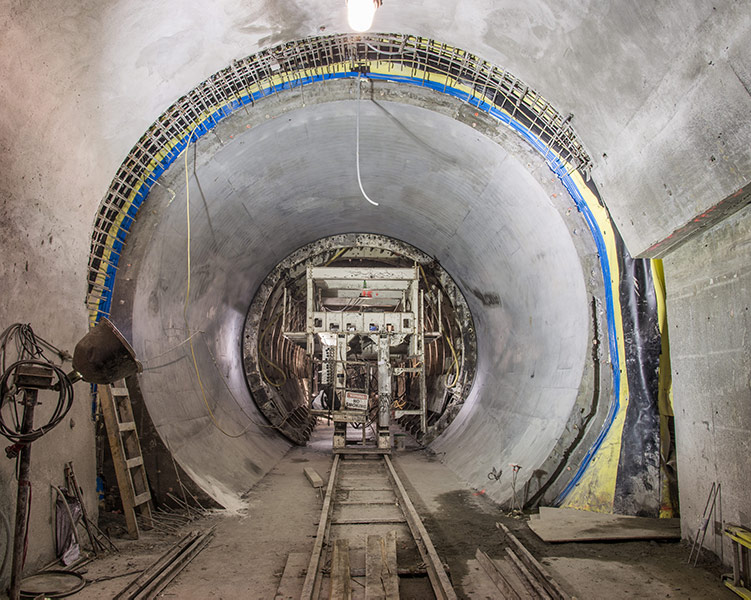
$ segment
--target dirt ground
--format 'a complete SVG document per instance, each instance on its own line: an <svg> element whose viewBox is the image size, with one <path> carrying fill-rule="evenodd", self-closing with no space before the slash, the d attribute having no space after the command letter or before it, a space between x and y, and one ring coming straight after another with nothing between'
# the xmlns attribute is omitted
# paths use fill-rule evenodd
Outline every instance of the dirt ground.
<svg viewBox="0 0 751 600"><path fill-rule="evenodd" d="M501 520L551 572L562 587L580 600L601 600L605 598L643 598L728 599L737 597L720 583L721 566L706 557L695 570L685 564L690 549L683 543L648 542L547 544L539 540L522 519L509 518L481 492L466 488L439 460L414 446L395 452L394 463L443 560L447 563L459 598L486 599L495 597L481 579L473 559L478 546L492 558L502 558L505 543L495 523ZM321 494L310 486L302 471L305 466L313 467L326 480L332 461L328 428L318 427L313 444L293 448L277 466L245 494L246 508L235 514L216 510L172 535L145 532L139 541L115 540L122 551L96 560L82 567L90 584L70 598L85 600L111 598L191 529L216 528L213 540L159 596L178 599L273 599L289 553L311 551L322 504Z"/></svg>

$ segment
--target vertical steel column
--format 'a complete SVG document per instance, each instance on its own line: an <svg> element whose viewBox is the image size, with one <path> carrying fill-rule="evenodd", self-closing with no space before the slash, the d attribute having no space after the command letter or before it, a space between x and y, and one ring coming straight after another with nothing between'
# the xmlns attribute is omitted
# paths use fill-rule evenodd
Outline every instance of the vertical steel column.
<svg viewBox="0 0 751 600"><path fill-rule="evenodd" d="M379 397L378 432L378 448L391 448L390 429L390 413L392 393L392 370L390 362L390 337L387 335L380 335L378 341L378 375Z"/></svg>
<svg viewBox="0 0 751 600"><path fill-rule="evenodd" d="M421 289L419 299L419 310L417 312L419 320L418 323L418 328L415 335L418 345L418 355L420 363L419 378L419 392L420 414L421 430L424 435L427 431L427 397L425 351L425 334L424 299L424 290ZM419 287L416 283L415 287Z"/></svg>
<svg viewBox="0 0 751 600"><path fill-rule="evenodd" d="M26 443L21 446L19 461L18 484L14 534L11 576L9 595L10 600L18 600L20 596L20 588L25 556L25 545L27 525L29 518L29 498L31 493L30 466L31 443ZM37 403L38 389L23 389L25 407L20 433L26 434L33 430L34 411Z"/></svg>
<svg viewBox="0 0 751 600"><path fill-rule="evenodd" d="M332 406L334 411L338 411L346 410L345 402L347 382L346 378L347 338L347 334L337 334L334 376L334 389L332 401ZM337 421L335 417L333 447L336 448L344 448L346 445L346 435L348 424L346 421ZM336 402L338 398L340 404L338 410L336 407Z"/></svg>
<svg viewBox="0 0 751 600"><path fill-rule="evenodd" d="M306 297L307 325L306 329L307 337L306 351L308 355L312 355L314 351L314 319L313 315L314 309L314 285L312 275L312 266L307 266L306 287Z"/></svg>

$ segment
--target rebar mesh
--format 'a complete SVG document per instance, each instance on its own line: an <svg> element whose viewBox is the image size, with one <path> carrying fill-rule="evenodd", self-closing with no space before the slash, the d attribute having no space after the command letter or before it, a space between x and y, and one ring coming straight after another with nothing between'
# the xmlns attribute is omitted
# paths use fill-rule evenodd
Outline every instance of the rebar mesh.
<svg viewBox="0 0 751 600"><path fill-rule="evenodd" d="M362 75L369 78L401 81L448 92L505 121L526 128L541 144L537 147L546 157L569 170L579 170L587 176L592 163L571 125L571 116L564 117L534 90L505 70L463 50L427 38L398 34L337 35L310 38L281 44L235 62L203 82L168 108L136 143L118 170L100 206L94 223L88 270L88 292L86 302L92 326L102 316L109 316L111 296L119 258L128 232L136 217L138 209L161 174L177 157L185 146L216 126L226 116L275 92L329 79Z"/></svg>

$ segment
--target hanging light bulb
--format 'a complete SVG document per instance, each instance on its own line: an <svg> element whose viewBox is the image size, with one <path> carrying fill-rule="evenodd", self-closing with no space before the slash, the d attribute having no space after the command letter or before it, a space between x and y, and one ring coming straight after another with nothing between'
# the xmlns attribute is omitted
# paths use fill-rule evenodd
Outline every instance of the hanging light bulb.
<svg viewBox="0 0 751 600"><path fill-rule="evenodd" d="M347 0L347 6L348 22L351 28L357 32L366 32L372 25L374 16L377 8L382 4L382 0Z"/></svg>

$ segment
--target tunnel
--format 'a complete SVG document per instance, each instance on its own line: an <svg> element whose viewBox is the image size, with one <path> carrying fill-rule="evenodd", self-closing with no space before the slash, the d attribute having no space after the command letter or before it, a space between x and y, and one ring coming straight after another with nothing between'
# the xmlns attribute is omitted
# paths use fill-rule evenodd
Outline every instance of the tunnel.
<svg viewBox="0 0 751 600"><path fill-rule="evenodd" d="M370 33L351 33L346 2L236 1L149 4L112 0L101 3L59 2L6 3L3 42L3 118L0 123L0 240L3 331L32 330L58 350L47 357L70 372L70 357L81 338L108 317L133 346L144 371L127 382L154 509L170 510L184 484L201 504L237 511L230 519L254 521L248 544L273 543L279 560L263 555L269 582L308 533L319 496L303 474L303 457L325 478L337 459L328 416L315 420L318 358L301 342L303 279L306 269L412 269L425 300L425 363L398 353L393 384L394 455L421 511L451 533L469 517L461 508L487 500L488 514L551 508L679 519L682 539L695 540L703 522L707 536L699 546L730 566L734 545L724 532L728 525L748 526L749 432L749 311L751 75L749 4L732 0L709 4L532 3L379 2ZM73 461L89 515L104 524L120 510L121 491L103 418L105 387L79 380L68 415L34 444L29 487L13 459L0 468L0 536L7 537L29 491L27 573L54 558L52 487L65 485L68 462ZM286 524L300 536L255 537L279 515L296 515L301 526ZM404 369L426 371L426 423L406 413L423 392L419 378ZM359 333L345 356L372 363L378 356ZM3 392L1 418L17 421L23 407ZM656 581L653 575L619 568L622 579ZM712 516L706 518L708 494L722 488ZM352 306L321 295L332 314ZM495 526L481 517L472 523L483 534ZM45 401L35 418L40 423L55 404ZM452 511L437 497L452 491Z"/></svg>
<svg viewBox="0 0 751 600"><path fill-rule="evenodd" d="M94 315L108 311L130 338L144 366L139 389L162 441L193 480L223 507L240 507L242 495L295 443L304 443L313 421L294 412L306 406L305 368L282 341L281 329L263 312L275 271L293 256L307 264L330 264L346 250L369 248L419 265L432 281L443 280L466 314L445 319L448 329L456 325L455 349L438 339L432 368L436 383L461 364L462 386L441 398L431 416L431 431L417 437L470 486L484 488L490 474L519 464L529 495L554 497L571 479L571 470L607 427L617 385L599 362L610 362L607 328L614 326L602 269L608 260L599 231L586 204L572 195L565 181L583 160L571 156L574 136L567 119L555 113L543 128L535 111L544 102L527 90L515 119L501 116L503 80L468 87L482 102L460 92L467 87L458 58L451 62L444 51L432 73L454 78L453 87L427 86L417 78L378 72L384 57L389 69L415 62L421 43L430 57L430 43L407 36L377 36L354 43L336 36L318 39L319 48L339 48L345 41L361 55L330 60L325 69L342 69L334 76L318 76L287 59L290 48L280 47L259 58L273 78L254 95L222 103L201 115L182 98L143 137L112 184L127 180L144 149L162 159L132 203L116 209L104 204L99 215L120 225L107 259L98 264L115 293L94 297ZM156 134L165 129L166 115L182 129L183 141L156 151ZM488 493L502 503L511 495L511 476L504 477ZM200 96L222 92L216 76L192 92ZM281 362L252 357L260 339ZM284 392L262 369L284 378Z"/></svg>

